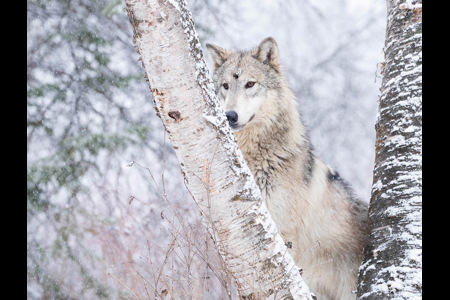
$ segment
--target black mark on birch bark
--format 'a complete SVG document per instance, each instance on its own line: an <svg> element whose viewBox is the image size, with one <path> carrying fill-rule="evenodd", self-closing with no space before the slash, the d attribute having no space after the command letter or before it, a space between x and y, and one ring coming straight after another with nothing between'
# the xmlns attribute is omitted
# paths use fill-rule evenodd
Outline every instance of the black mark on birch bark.
<svg viewBox="0 0 450 300"><path fill-rule="evenodd" d="M184 118L181 117L181 113L178 111L171 111L168 113L169 117L170 117L176 121L174 122L178 122Z"/></svg>

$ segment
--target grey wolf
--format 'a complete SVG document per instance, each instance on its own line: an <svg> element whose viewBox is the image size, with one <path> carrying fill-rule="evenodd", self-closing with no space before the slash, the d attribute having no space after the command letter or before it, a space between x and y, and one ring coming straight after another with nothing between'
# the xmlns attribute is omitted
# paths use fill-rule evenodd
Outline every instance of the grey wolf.
<svg viewBox="0 0 450 300"><path fill-rule="evenodd" d="M206 45L212 59L214 67L213 79L216 92L225 110L228 121L237 139L238 144L262 194L263 199L285 242L291 247L289 251L299 267L303 269L303 278L319 300L344 300L357 299L352 291L356 290L358 269L361 263L367 234L367 205L356 198L348 184L341 178L337 172L320 160L313 150L303 123L298 112L296 99L282 71L278 47L274 39L269 37L263 40L258 47L247 51L232 51L210 44Z"/></svg>

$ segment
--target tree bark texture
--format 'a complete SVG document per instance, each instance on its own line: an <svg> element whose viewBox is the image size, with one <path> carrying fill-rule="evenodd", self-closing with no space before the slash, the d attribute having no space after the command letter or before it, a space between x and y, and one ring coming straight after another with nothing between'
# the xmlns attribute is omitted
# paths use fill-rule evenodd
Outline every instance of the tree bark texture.
<svg viewBox="0 0 450 300"><path fill-rule="evenodd" d="M212 225L212 233L219 243L220 251L230 273L234 280L241 299L250 299L263 298L276 295L277 299L312 299L308 288L300 276L299 269L294 263L265 206L261 200L261 195L237 145L216 95L204 61L202 49L190 13L184 0L126 0L127 10L134 34L134 44L141 57L151 89L156 110L163 122L179 160L181 168L189 187L203 214Z"/></svg>
<svg viewBox="0 0 450 300"><path fill-rule="evenodd" d="M422 299L422 0L387 0L388 19L387 23L385 51L385 61L382 67L383 78L380 96L379 112L376 124L376 152L372 193L369 211L370 234L364 252L365 256L359 273L358 299Z"/></svg>

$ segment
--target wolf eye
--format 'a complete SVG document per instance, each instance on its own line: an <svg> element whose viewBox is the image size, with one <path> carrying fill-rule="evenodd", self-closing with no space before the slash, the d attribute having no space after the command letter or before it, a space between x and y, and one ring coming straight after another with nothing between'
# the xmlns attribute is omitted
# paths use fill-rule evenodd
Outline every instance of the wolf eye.
<svg viewBox="0 0 450 300"><path fill-rule="evenodd" d="M254 86L255 82L247 82L247 85L246 83L245 88L250 88Z"/></svg>
<svg viewBox="0 0 450 300"><path fill-rule="evenodd" d="M223 86L226 90L230 87L229 86L227 83L224 83Z"/></svg>

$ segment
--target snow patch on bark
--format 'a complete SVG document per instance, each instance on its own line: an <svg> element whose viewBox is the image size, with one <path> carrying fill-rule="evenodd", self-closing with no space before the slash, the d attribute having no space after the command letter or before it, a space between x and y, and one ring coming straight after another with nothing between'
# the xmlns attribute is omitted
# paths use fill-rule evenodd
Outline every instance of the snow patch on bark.
<svg viewBox="0 0 450 300"><path fill-rule="evenodd" d="M181 14L180 6L179 8L178 1L176 0L168 0L166 1L170 3L179 11L180 11Z"/></svg>

